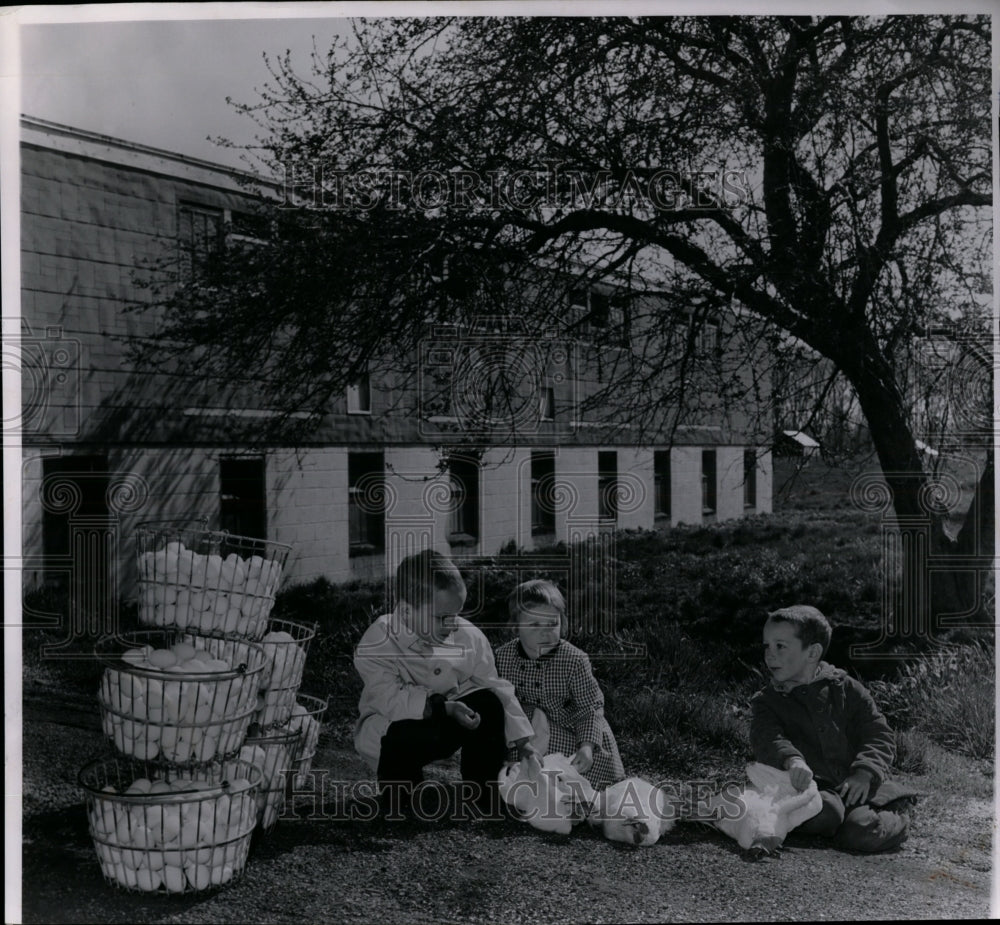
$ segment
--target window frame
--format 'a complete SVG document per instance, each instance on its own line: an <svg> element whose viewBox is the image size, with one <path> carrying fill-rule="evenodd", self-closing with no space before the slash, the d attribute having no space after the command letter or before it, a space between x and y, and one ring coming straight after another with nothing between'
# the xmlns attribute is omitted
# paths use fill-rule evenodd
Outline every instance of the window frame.
<svg viewBox="0 0 1000 925"><path fill-rule="evenodd" d="M451 496L448 515L448 541L451 546L474 545L478 543L481 535L481 485L482 471L478 461L461 455L449 455L448 460L447 471Z"/></svg>
<svg viewBox="0 0 1000 925"><path fill-rule="evenodd" d="M347 413L353 415L372 415L372 398L370 376L366 370L355 382L347 384L345 393Z"/></svg>
<svg viewBox="0 0 1000 925"><path fill-rule="evenodd" d="M349 557L379 553L385 550L386 493L381 490L381 510L365 511L359 499L370 486L377 487L384 483L386 476L384 451L348 451L348 487L347 494L348 516L348 541ZM374 479L367 485L361 488L360 483L375 473L380 474L380 482Z"/></svg>
<svg viewBox="0 0 1000 925"><path fill-rule="evenodd" d="M603 524L617 524L619 515L618 500L618 454L616 450L600 450L598 454L598 520ZM614 462L613 468L608 467L609 460ZM609 491L613 487L614 491Z"/></svg>
<svg viewBox="0 0 1000 925"><path fill-rule="evenodd" d="M743 503L744 509L757 509L757 453L752 447L743 450Z"/></svg>
<svg viewBox="0 0 1000 925"><path fill-rule="evenodd" d="M718 477L717 450L713 448L703 448L701 456L701 485L702 513L703 517L709 517L717 514L718 506ZM712 465L706 467L706 462L710 460ZM712 474L709 478L709 469Z"/></svg>
<svg viewBox="0 0 1000 925"><path fill-rule="evenodd" d="M672 515L671 462L671 450L655 450L653 463L654 477L654 518L670 519Z"/></svg>
<svg viewBox="0 0 1000 925"><path fill-rule="evenodd" d="M542 483L548 477L554 482L556 474L555 455L554 451L532 451L530 455L530 519L532 536L554 535L556 531L555 508L548 504L543 504ZM540 471L544 467L546 471Z"/></svg>

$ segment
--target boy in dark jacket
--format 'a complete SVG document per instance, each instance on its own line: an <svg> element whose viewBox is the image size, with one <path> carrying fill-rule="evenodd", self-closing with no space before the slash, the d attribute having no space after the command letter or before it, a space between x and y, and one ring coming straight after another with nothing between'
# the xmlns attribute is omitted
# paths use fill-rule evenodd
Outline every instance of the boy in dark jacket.
<svg viewBox="0 0 1000 925"><path fill-rule="evenodd" d="M788 771L794 786L803 791L814 778L824 803L821 812L796 828L797 833L835 837L840 848L867 852L885 851L901 845L907 836L909 816L886 806L912 794L886 781L895 751L893 732L864 686L845 672L821 660L831 640L831 627L821 611L807 605L796 605L770 613L763 631L765 661L772 682L752 698L751 741L755 760Z"/></svg>

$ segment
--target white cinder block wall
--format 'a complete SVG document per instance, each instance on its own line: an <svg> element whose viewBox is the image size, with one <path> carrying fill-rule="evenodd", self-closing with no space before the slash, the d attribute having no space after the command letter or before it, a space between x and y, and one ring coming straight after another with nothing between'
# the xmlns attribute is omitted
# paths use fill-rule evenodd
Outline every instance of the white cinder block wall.
<svg viewBox="0 0 1000 925"><path fill-rule="evenodd" d="M292 546L289 562L289 573L296 581L307 582L324 575L332 581L348 581L352 576L348 554L348 457L343 448L322 448L303 451L279 450L268 454L266 461L267 516L269 539Z"/></svg>
<svg viewBox="0 0 1000 925"><path fill-rule="evenodd" d="M650 528L654 525L655 509L654 486L654 458L652 450L626 447L617 447L619 490L619 504L618 527L624 529Z"/></svg>
<svg viewBox="0 0 1000 925"><path fill-rule="evenodd" d="M484 454L480 471L480 535L479 552L488 555L495 554L503 545L513 539L520 545L530 545L530 506L528 508L527 539L522 539L524 531L524 515L522 511L525 483L529 493L528 497L530 505L530 451L523 448L498 447L491 449ZM527 468L527 482L523 481Z"/></svg>
<svg viewBox="0 0 1000 925"><path fill-rule="evenodd" d="M672 524L697 524L702 522L701 470L701 447L691 447L686 446L673 448L671 461Z"/></svg>

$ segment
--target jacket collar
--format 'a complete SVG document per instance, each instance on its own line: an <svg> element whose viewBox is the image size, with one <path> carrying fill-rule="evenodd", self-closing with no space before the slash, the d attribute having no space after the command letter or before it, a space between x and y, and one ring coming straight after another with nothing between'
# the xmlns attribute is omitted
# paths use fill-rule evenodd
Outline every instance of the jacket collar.
<svg viewBox="0 0 1000 925"><path fill-rule="evenodd" d="M397 642L401 649L408 649L420 653L429 654L437 647L447 648L455 645L455 633L454 629L442 642L433 643L421 637L410 628L405 621L397 615L393 614L389 618L398 620Z"/></svg>
<svg viewBox="0 0 1000 925"><path fill-rule="evenodd" d="M772 687L778 692L786 694L798 688L805 688L818 682L836 679L841 674L840 670L824 661L820 661L817 666L814 676L810 681L804 682L796 682L792 681L782 682L771 681Z"/></svg>
<svg viewBox="0 0 1000 925"><path fill-rule="evenodd" d="M537 661L542 662L553 658L558 651L562 643L561 640L549 651L541 655L536 659L532 659L525 651L519 639L517 639L517 645L518 655L522 658L532 661Z"/></svg>

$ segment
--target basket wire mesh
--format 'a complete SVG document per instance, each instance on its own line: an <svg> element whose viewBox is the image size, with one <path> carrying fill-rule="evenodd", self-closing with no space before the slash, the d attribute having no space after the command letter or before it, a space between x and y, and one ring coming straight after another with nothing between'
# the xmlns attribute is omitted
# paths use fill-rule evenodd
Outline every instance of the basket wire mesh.
<svg viewBox="0 0 1000 925"><path fill-rule="evenodd" d="M316 633L316 624L303 624L281 619L271 619L268 624L268 633L259 641L269 661L262 675L254 720L264 732L284 726L292 716L302 679L309 646Z"/></svg>
<svg viewBox="0 0 1000 925"><path fill-rule="evenodd" d="M327 700L308 694L299 694L288 725L290 729L299 729L302 733L299 752L293 763L293 771L292 786L297 790L306 789L321 730L324 715L328 705Z"/></svg>
<svg viewBox="0 0 1000 925"><path fill-rule="evenodd" d="M108 884L125 890L148 893L192 893L224 886L242 876L257 818L257 796L262 780L261 772L252 763L236 761L193 769L167 768L117 756L94 759L79 772L78 781L84 792L89 828L100 868Z"/></svg>
<svg viewBox="0 0 1000 925"><path fill-rule="evenodd" d="M104 668L98 695L103 731L118 752L127 757L168 765L194 766L236 755L243 742L256 708L260 678L265 666L265 654L260 646L251 642L163 630L146 630L102 637L94 649Z"/></svg>
<svg viewBox="0 0 1000 925"><path fill-rule="evenodd" d="M283 811L288 778L295 756L300 752L303 735L301 729L287 729L264 735L248 735L239 754L240 760L253 764L262 773L262 784L257 794L258 826L265 833L271 829Z"/></svg>
<svg viewBox="0 0 1000 925"><path fill-rule="evenodd" d="M286 544L204 529L204 523L192 521L162 521L141 523L136 529L140 621L143 625L187 629L200 634L229 635L258 640L266 630L267 622L292 547Z"/></svg>

